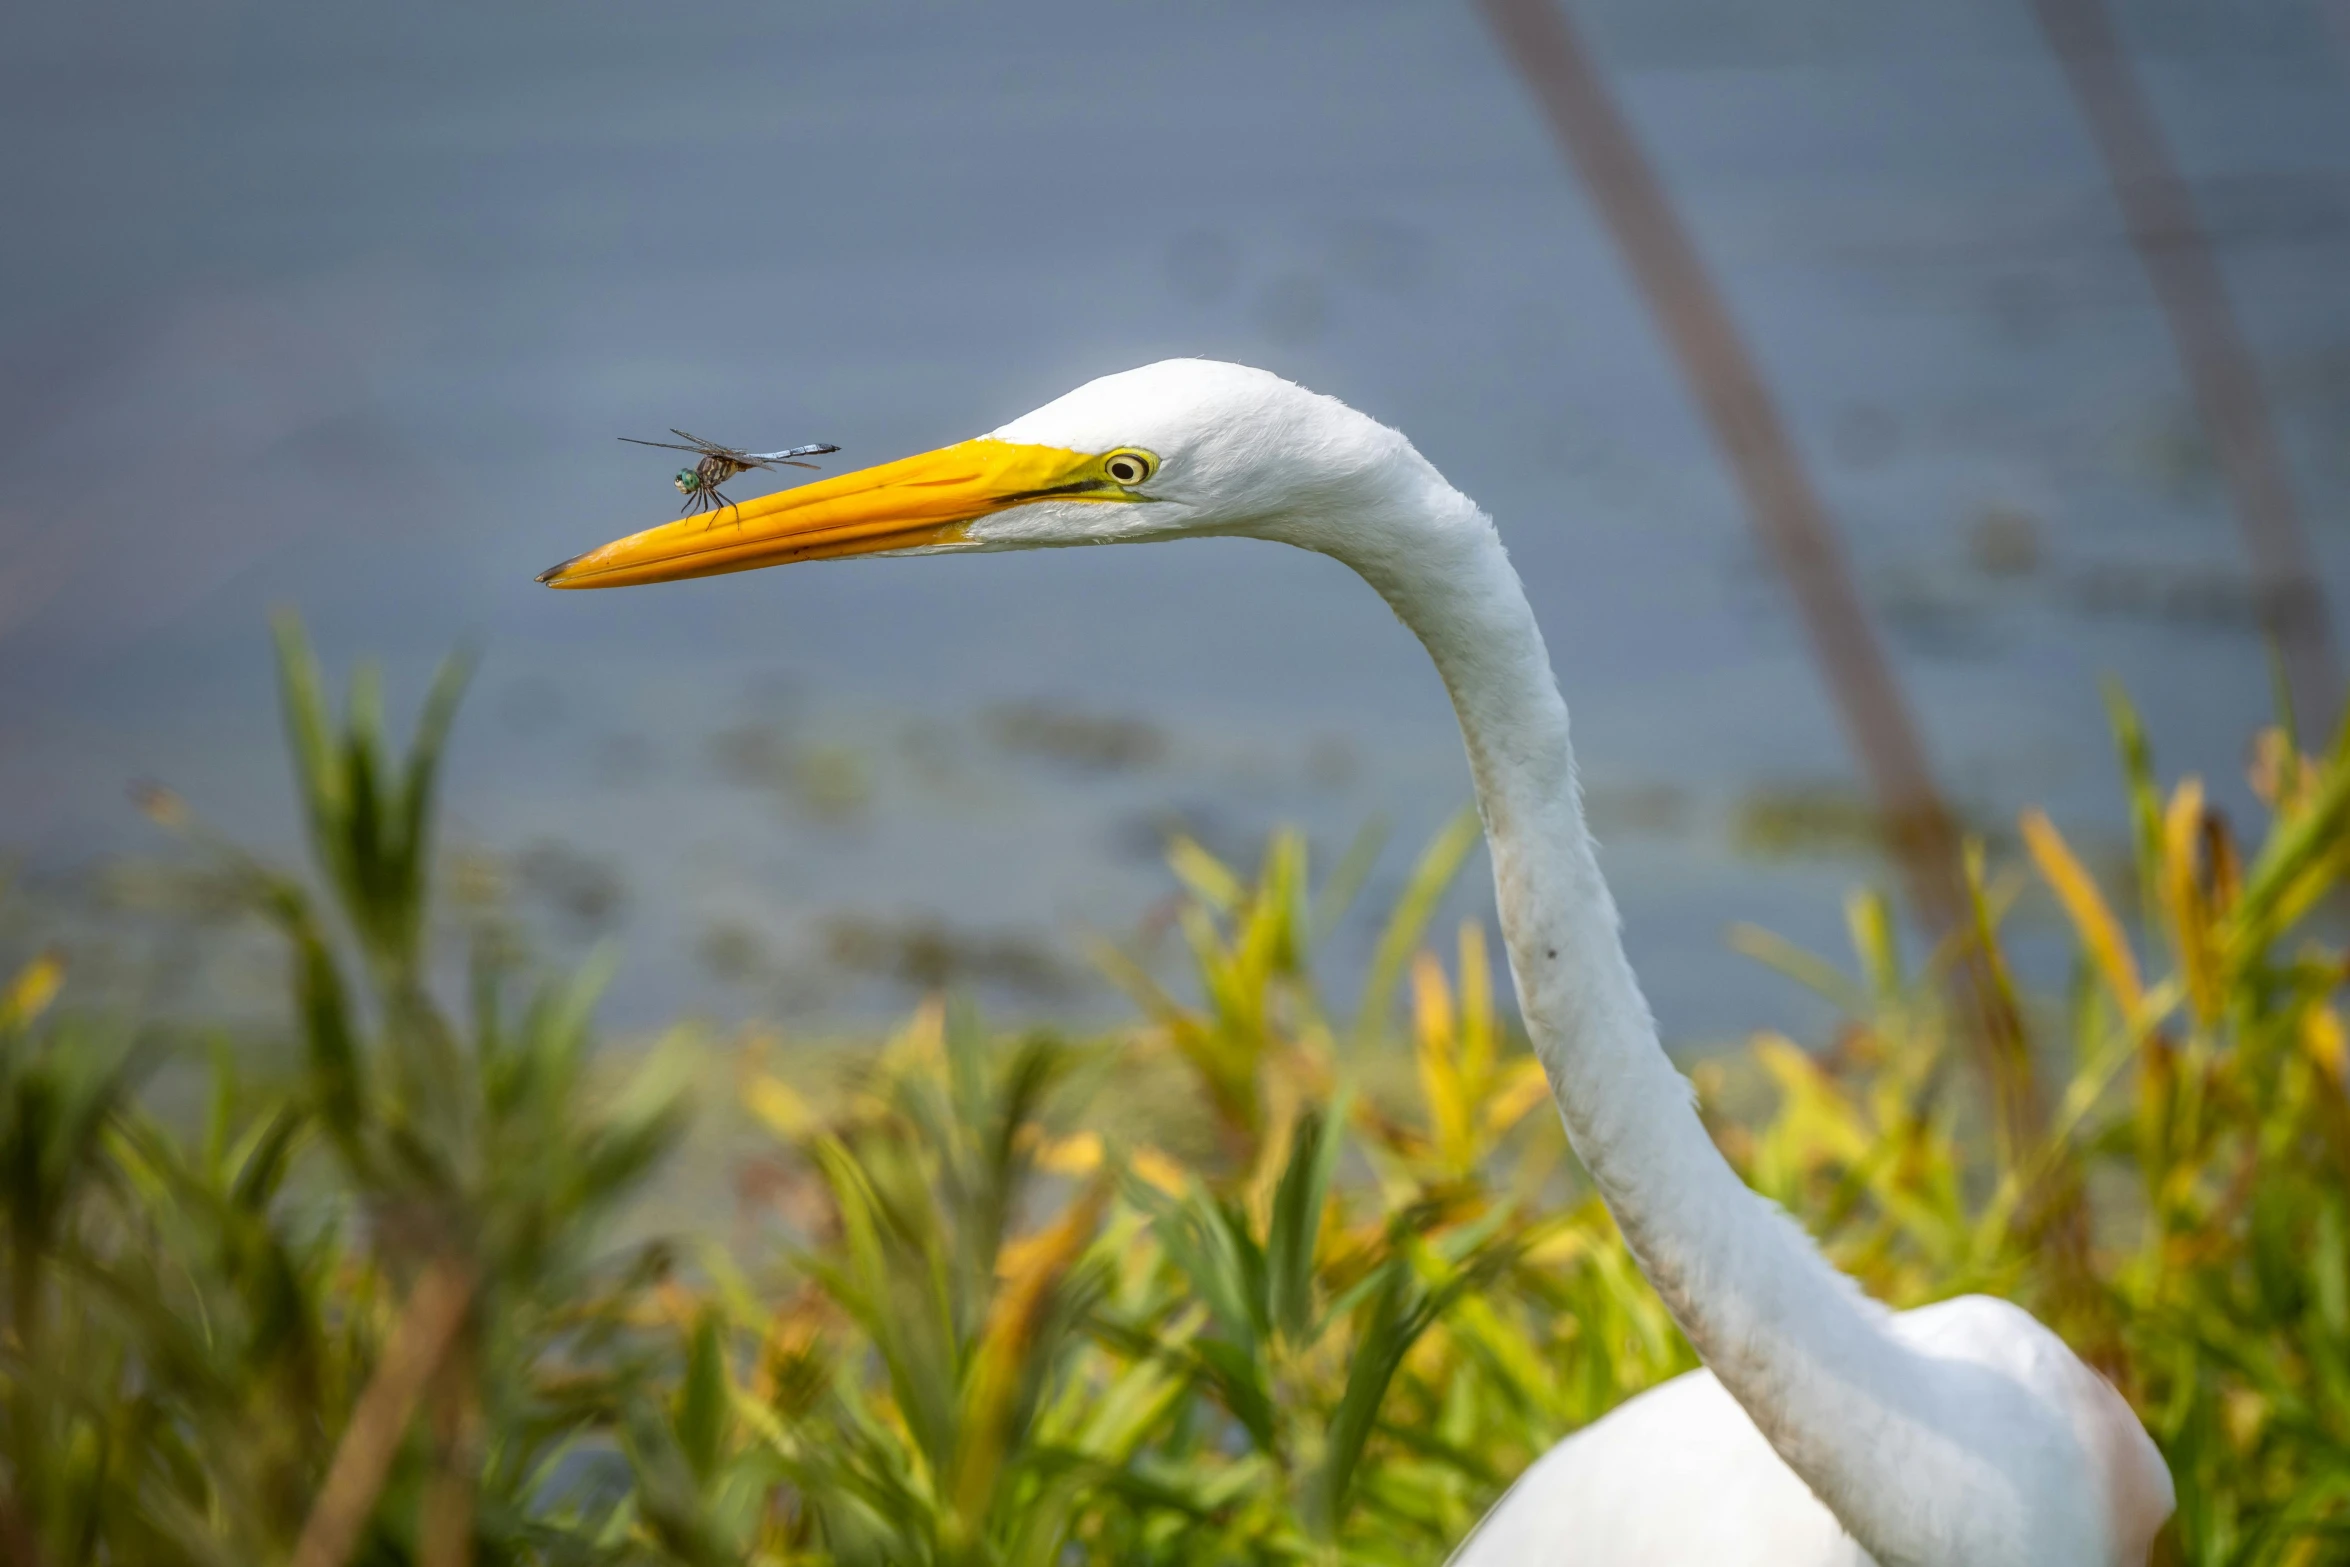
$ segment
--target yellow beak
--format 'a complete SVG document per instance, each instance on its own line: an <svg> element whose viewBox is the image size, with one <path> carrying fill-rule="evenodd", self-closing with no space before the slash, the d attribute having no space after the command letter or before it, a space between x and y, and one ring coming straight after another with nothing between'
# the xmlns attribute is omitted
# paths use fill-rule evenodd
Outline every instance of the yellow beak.
<svg viewBox="0 0 2350 1567"><path fill-rule="evenodd" d="M968 523L996 511L1041 500L1111 501L1135 498L1104 471L1101 456L981 438L681 519L620 539L548 569L537 580L551 587L576 589L633 585L742 571L778 564L962 543Z"/></svg>

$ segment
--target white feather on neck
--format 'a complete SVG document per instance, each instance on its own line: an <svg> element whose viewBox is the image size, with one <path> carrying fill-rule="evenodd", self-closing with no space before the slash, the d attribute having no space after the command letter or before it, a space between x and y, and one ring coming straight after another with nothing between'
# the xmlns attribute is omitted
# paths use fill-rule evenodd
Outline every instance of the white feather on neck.
<svg viewBox="0 0 2350 1567"><path fill-rule="evenodd" d="M1998 1430L2031 1423L2024 1396L1980 1367L1939 1363L1896 1341L1888 1313L1827 1262L1794 1223L1742 1183L1713 1145L1695 1110L1691 1085L1670 1063L1620 941L1618 917L1583 816L1566 709L1532 610L1490 520L1412 453L1392 510L1316 541L1366 578L1428 649L1451 696L1466 746L1493 861L1500 919L1524 1022L1550 1081L1570 1139L1655 1287L1706 1363L1788 1463L1879 1562L2015 1559L2031 1513L1996 1450Z"/></svg>

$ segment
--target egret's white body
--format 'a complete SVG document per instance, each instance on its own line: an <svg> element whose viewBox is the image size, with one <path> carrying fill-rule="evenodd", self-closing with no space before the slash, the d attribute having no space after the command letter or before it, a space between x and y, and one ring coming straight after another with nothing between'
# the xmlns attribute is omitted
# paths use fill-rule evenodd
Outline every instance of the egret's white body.
<svg viewBox="0 0 2350 1567"><path fill-rule="evenodd" d="M1553 1449L1530 1469L1466 1544L1459 1559L1476 1567L1641 1564L2138 1567L2172 1507L2171 1480L2158 1452L2123 1400L2048 1330L2012 1304L1974 1296L1896 1315L1864 1297L1787 1217L1740 1182L1702 1129L1688 1084L1668 1061L1624 952L1581 807L1566 712L1538 626L1491 521L1390 428L1260 370L1202 361L1168 361L1093 382L977 441L746 503L732 536L691 518L618 541L548 572L557 587L618 585L844 554L1004 550L1235 534L1285 542L1338 558L1379 591L1436 662L1459 717L1492 856L1502 929L1527 1033L1547 1072L1571 1142L1706 1369L1649 1391Z"/></svg>

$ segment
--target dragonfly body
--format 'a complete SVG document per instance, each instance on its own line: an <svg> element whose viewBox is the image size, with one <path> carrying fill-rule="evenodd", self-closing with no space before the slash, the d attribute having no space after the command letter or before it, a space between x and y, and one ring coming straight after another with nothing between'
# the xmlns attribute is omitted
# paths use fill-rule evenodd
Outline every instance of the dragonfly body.
<svg viewBox="0 0 2350 1567"><path fill-rule="evenodd" d="M686 499L681 514L733 506L731 502L718 487L743 473L782 466L814 469L815 465L797 459L836 452L837 446L819 443L762 453L723 446L672 428L685 444L653 442L623 437L628 443L695 453L699 461L674 473L673 484Z"/></svg>

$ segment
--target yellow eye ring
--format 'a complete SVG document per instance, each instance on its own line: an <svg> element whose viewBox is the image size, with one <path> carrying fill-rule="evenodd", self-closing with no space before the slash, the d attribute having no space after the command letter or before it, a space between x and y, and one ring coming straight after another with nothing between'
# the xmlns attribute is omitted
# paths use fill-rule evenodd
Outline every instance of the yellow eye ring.
<svg viewBox="0 0 2350 1567"><path fill-rule="evenodd" d="M1151 454L1140 450L1128 449L1114 452L1104 458L1104 472L1114 482L1122 486L1132 486L1147 481L1156 469L1157 461Z"/></svg>

